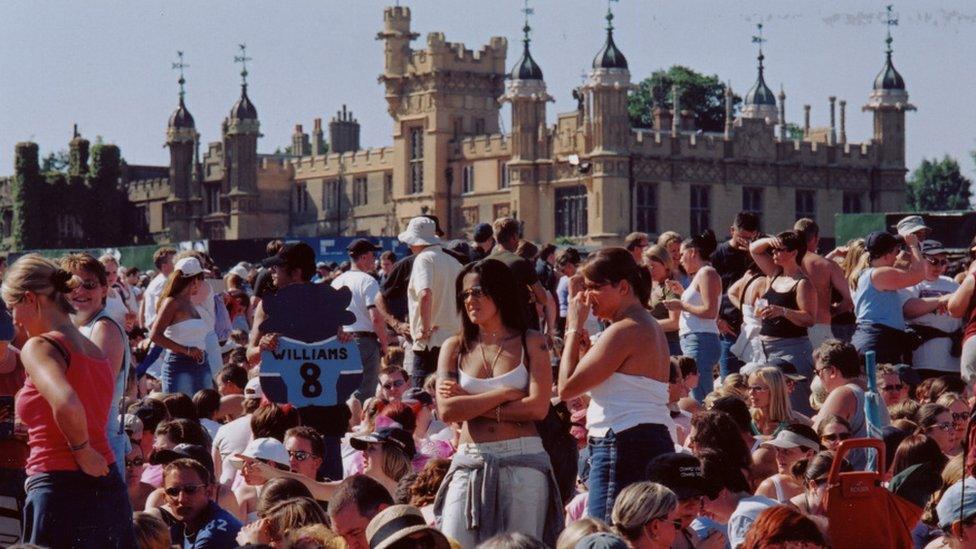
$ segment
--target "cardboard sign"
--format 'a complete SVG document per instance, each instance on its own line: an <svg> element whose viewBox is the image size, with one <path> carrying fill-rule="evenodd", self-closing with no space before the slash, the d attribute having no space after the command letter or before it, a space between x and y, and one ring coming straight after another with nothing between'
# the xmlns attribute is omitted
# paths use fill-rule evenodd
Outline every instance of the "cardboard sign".
<svg viewBox="0 0 976 549"><path fill-rule="evenodd" d="M353 342L341 343L335 338L315 343L306 343L281 336L276 351L262 351L261 374L262 388L266 397L273 402L290 403L298 407L313 405L329 406L344 403L359 386L362 376L362 364L357 345Z"/></svg>
<svg viewBox="0 0 976 549"><path fill-rule="evenodd" d="M348 288L334 289L328 284L303 283L287 286L264 298L261 303L267 317L260 326L262 333L280 333L278 349L274 352L262 351L261 379L263 393L271 402L290 403L298 407L313 405L320 406L333 406L343 403L361 383L362 364L355 342L339 343L336 338L339 327L353 323L356 317L347 308L351 300L351 293Z"/></svg>

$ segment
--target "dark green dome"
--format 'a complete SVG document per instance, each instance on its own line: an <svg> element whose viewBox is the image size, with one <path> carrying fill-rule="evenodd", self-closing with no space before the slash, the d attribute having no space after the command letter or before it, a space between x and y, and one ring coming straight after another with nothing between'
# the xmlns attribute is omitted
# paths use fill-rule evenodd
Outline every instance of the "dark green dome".
<svg viewBox="0 0 976 549"><path fill-rule="evenodd" d="M169 128L194 128L195 126L194 119L186 107L182 98L180 100L178 109L174 111L169 120Z"/></svg>
<svg viewBox="0 0 976 549"><path fill-rule="evenodd" d="M776 105L776 101L775 96L771 89L765 83L761 68L756 82L750 90L746 94L743 100L744 105Z"/></svg>
<svg viewBox="0 0 976 549"><path fill-rule="evenodd" d="M595 69L601 68L608 69L614 68L619 69L628 69L628 64L626 59L622 52L618 49L613 40L612 29L608 29L607 34L607 39L603 48L598 52L593 61L592 67Z"/></svg>
<svg viewBox="0 0 976 549"><path fill-rule="evenodd" d="M510 78L524 80L543 80L543 75L542 70L532 57L529 48L529 40L524 40L524 47L522 57L517 61L510 74Z"/></svg>
<svg viewBox="0 0 976 549"><path fill-rule="evenodd" d="M242 86L242 91L241 98L236 102L232 108L230 115L231 119L246 120L257 120L257 114L256 109L247 95L247 88L246 84Z"/></svg>
<svg viewBox="0 0 976 549"><path fill-rule="evenodd" d="M891 58L891 52L888 52L885 63L882 69L875 79L873 88L876 90L905 90L905 83L902 77L894 67Z"/></svg>

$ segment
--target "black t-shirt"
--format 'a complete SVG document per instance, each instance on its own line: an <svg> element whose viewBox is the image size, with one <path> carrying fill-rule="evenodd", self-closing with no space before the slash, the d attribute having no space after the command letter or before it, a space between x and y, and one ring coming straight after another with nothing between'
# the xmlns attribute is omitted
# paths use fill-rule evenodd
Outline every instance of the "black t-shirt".
<svg viewBox="0 0 976 549"><path fill-rule="evenodd" d="M742 322L742 312L734 306L729 299L727 293L728 288L744 275L751 261L749 252L732 247L730 243L726 241L719 245L711 257L712 266L718 271L722 282L722 293L719 317L729 323L738 332Z"/></svg>
<svg viewBox="0 0 976 549"><path fill-rule="evenodd" d="M539 321L534 302L530 298L530 287L539 281L533 263L512 252L499 248L488 257L500 261L510 268L516 280L519 302L522 303L528 329L539 329Z"/></svg>
<svg viewBox="0 0 976 549"><path fill-rule="evenodd" d="M276 290L273 281L270 268L261 268L258 272L255 278L254 289L254 297L261 299L263 299L266 294L275 292Z"/></svg>
<svg viewBox="0 0 976 549"><path fill-rule="evenodd" d="M387 307L388 312L398 320L402 322L407 320L408 313L407 290L413 263L417 255L409 255L396 262L385 278L380 289Z"/></svg>

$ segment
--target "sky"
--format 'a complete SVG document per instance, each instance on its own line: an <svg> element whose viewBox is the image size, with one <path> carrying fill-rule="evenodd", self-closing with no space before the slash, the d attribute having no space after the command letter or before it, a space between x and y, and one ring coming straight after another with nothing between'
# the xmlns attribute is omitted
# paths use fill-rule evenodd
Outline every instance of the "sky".
<svg viewBox="0 0 976 549"><path fill-rule="evenodd" d="M167 120L177 104L176 50L185 51L186 101L203 143L219 140L220 123L240 95L240 65L233 63L240 43L247 43L249 94L258 111L262 133L258 152L270 152L288 145L297 122L309 131L316 116L327 122L345 103L360 122L363 147L389 145L392 126L378 79L383 63L382 43L375 39L387 1L371 0L210 0L70 1L1 0L0 15L0 176L13 173L14 144L25 139L38 142L42 156L67 146L75 123L84 137L117 144L130 164L168 165L168 151L163 147ZM884 3L855 0L809 2L788 0L622 0L614 3L616 44L627 57L634 82L658 69L680 64L729 82L742 96L756 78L755 24L764 23L766 79L775 92L786 89L786 121L802 124L803 104L812 104L812 126L829 125L828 95L847 100L847 141L867 141L871 134L871 113L861 112L884 58ZM893 6L899 22L893 29L894 61L918 110L907 115L907 150L909 170L922 160L947 154L958 159L966 175L976 180L976 167L969 151L976 150L976 74L971 63L976 56L976 4L970 1L917 0ZM546 111L551 125L557 113L575 109L571 94L604 42L606 2L602 0L531 0L532 53L544 72L549 91L556 99ZM420 34L413 47L423 48L428 31L444 32L447 40L478 49L494 35L509 38L508 68L520 55L523 0L400 0L412 9L412 29ZM505 110L502 128L512 126Z"/></svg>

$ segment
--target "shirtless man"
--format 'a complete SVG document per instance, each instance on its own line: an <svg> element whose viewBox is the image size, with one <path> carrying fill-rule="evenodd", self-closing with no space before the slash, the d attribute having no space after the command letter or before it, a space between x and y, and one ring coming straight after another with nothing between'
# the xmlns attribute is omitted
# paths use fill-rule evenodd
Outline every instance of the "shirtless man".
<svg viewBox="0 0 976 549"><path fill-rule="evenodd" d="M817 254L819 239L819 227L816 222L808 218L802 218L795 223L794 230L798 232L805 238L807 245L807 252L801 260L801 267L814 286L817 298L817 305L814 325L807 330L812 345L815 349L824 341L833 337L831 330L831 316L851 310L853 306L850 290L840 265ZM834 300L832 290L836 290L840 297L839 301Z"/></svg>

